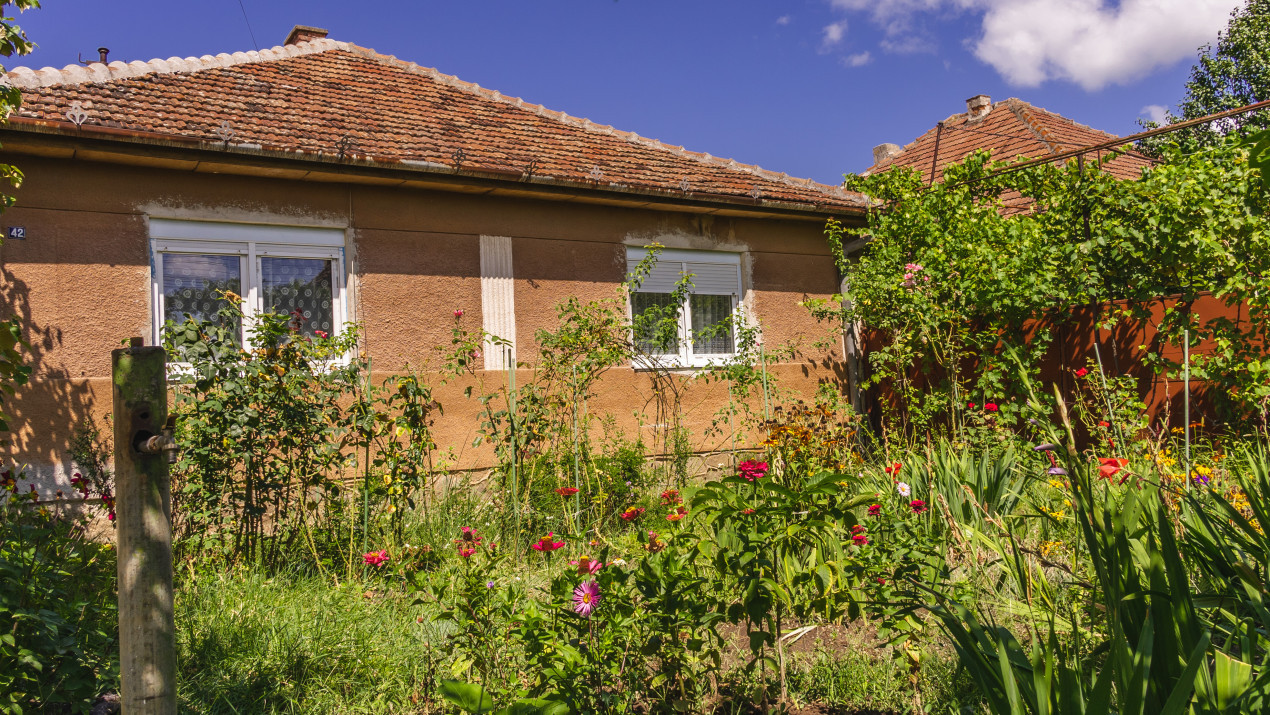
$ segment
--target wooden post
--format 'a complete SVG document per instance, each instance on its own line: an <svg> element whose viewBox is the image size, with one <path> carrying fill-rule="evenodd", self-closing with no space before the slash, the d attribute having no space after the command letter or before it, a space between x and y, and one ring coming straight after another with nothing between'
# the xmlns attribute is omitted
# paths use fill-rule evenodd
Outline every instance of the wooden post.
<svg viewBox="0 0 1270 715"><path fill-rule="evenodd" d="M141 338L132 338L130 347L112 351L115 472L121 688L121 711L130 715L176 715L175 646L170 490L167 459L162 446L167 438L163 434L167 413L166 359L161 347L144 347Z"/></svg>

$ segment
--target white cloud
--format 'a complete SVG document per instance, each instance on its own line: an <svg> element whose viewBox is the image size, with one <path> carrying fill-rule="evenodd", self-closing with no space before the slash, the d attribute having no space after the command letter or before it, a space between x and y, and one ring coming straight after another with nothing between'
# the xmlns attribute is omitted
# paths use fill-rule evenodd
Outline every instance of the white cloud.
<svg viewBox="0 0 1270 715"><path fill-rule="evenodd" d="M835 46L841 43L845 36L847 25L847 21L839 21L824 27L822 33L821 52L827 52Z"/></svg>
<svg viewBox="0 0 1270 715"><path fill-rule="evenodd" d="M1167 118L1167 108L1162 105L1147 105L1140 110L1140 114L1145 118L1157 124L1164 124Z"/></svg>
<svg viewBox="0 0 1270 715"><path fill-rule="evenodd" d="M792 18L788 15L784 15L776 19L776 24L782 26L790 24Z"/></svg>
<svg viewBox="0 0 1270 715"><path fill-rule="evenodd" d="M844 12L866 12L883 31L882 48L894 52L910 52L927 47L929 43L919 28L922 13L973 13L982 16L981 35L966 42L977 58L993 67L1010 84L1032 88L1048 80L1067 80L1091 91L1137 79L1161 67L1194 55L1199 46L1214 39L1227 22L1231 11L1244 3L1238 0L1036 0L828 0L833 7Z"/></svg>
<svg viewBox="0 0 1270 715"><path fill-rule="evenodd" d="M840 60L843 65L850 68L860 67L869 63L872 61L871 53L868 51L858 53L849 55L841 58Z"/></svg>

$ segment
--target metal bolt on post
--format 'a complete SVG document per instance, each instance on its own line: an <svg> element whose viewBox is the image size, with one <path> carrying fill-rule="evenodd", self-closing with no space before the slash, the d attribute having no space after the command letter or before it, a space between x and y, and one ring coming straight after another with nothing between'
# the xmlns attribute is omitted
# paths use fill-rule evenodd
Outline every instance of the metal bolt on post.
<svg viewBox="0 0 1270 715"><path fill-rule="evenodd" d="M166 357L162 347L145 347L141 338L132 338L129 347L112 351L113 410L116 488L116 510L121 688L121 711L130 715L176 715L176 675L170 487L168 465L176 450L167 418Z"/></svg>

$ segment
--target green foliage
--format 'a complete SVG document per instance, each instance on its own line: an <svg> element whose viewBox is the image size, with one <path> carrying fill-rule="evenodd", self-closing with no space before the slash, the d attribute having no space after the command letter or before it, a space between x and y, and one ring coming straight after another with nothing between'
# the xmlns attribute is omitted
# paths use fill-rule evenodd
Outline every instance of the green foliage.
<svg viewBox="0 0 1270 715"><path fill-rule="evenodd" d="M1229 415L1264 423L1270 398L1270 369L1260 348L1267 331L1265 296L1270 295L1270 224L1262 213L1268 197L1242 143L1232 138L1196 154L1165 147L1162 160L1135 181L1117 181L1095 161L1036 166L1004 173L983 151L947 168L942 182L926 187L916 172L901 168L865 178L849 177L848 184L876 199L867 229L849 229L831 222L826 235L837 251L851 239L868 237L867 247L855 262L840 254L841 269L850 276L845 309L834 301L811 306L822 317L859 322L878 333L882 342L870 353L871 385L886 384L896 403L886 416L891 433L912 436L937 426L956 435L984 414L974 410L990 401L1001 409L991 416L992 427L1016 427L1039 416L1020 392L1023 376L1035 377L1052 335L1037 328L1036 320L1060 328L1080 307L1099 306L1101 326L1138 325L1152 319L1152 303L1167 296L1171 303L1158 325L1164 346L1178 346L1187 330L1193 346L1205 340L1217 347L1211 354L1193 357L1192 378L1210 381L1215 395L1226 395ZM1233 309L1246 305L1246 320L1234 321L1196 313L1194 302L1209 293ZM1147 357L1155 371L1177 376L1179 361L1162 353ZM1021 195L1032 210L1017 214ZM966 437L996 439L991 432Z"/></svg>
<svg viewBox="0 0 1270 715"><path fill-rule="evenodd" d="M1198 59L1185 86L1186 95L1179 104L1180 115L1168 114L1165 124L1171 124L1245 106L1270 99L1270 3L1265 0L1246 0L1244 6L1232 12L1228 26L1219 36L1216 45L1208 44L1200 48ZM1244 135L1270 128L1270 111L1261 110L1173 133L1169 140L1180 141L1188 150L1221 143L1226 135ZM1157 140L1149 146L1159 148Z"/></svg>
<svg viewBox="0 0 1270 715"><path fill-rule="evenodd" d="M300 333L294 317L266 313L257 321L245 350L237 346L233 331L242 317L240 302L231 295L217 321L169 323L164 330L165 346L189 365L179 371L173 412L181 455L172 470L176 533L196 552L208 548L221 549L231 559L259 559L277 564L288 546L305 544L320 562L312 531L341 496L340 470L353 459L349 445L356 445L367 428L364 399L346 409L344 395L359 391L364 366L359 360L341 360L354 349L355 331L334 337L311 339Z"/></svg>
<svg viewBox="0 0 1270 715"><path fill-rule="evenodd" d="M0 622L7 623L0 635L0 713L49 712L60 706L77 713L85 712L99 694L118 686L117 612L113 585L115 566L112 548L85 538L86 514L64 503L41 504L34 490L23 492L24 475L9 469L0 472Z"/></svg>

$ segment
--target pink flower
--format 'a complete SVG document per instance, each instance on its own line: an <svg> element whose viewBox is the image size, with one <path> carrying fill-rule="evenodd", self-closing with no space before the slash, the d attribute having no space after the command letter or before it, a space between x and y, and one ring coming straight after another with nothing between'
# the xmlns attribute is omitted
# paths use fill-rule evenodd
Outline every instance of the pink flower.
<svg viewBox="0 0 1270 715"><path fill-rule="evenodd" d="M389 560L389 553L385 550L374 551L364 554L364 563L368 565L377 566L381 565Z"/></svg>
<svg viewBox="0 0 1270 715"><path fill-rule="evenodd" d="M320 330L315 330L314 332L315 336L321 339L325 339L329 337L329 334L324 331Z"/></svg>
<svg viewBox="0 0 1270 715"><path fill-rule="evenodd" d="M921 514L928 510L927 504L922 500L913 500L910 502L910 506L914 514Z"/></svg>
<svg viewBox="0 0 1270 715"><path fill-rule="evenodd" d="M672 506L682 503L682 499L678 490L669 489L661 492L661 501L662 505Z"/></svg>
<svg viewBox="0 0 1270 715"><path fill-rule="evenodd" d="M628 522L632 522L638 519L645 513L646 509L642 507L637 507L631 506L619 515L621 519Z"/></svg>
<svg viewBox="0 0 1270 715"><path fill-rule="evenodd" d="M875 517L879 516L881 508L879 504L873 504L868 508L867 512L869 516Z"/></svg>
<svg viewBox="0 0 1270 715"><path fill-rule="evenodd" d="M742 478L749 482L753 482L763 477L768 471L769 467L767 462L760 462L753 460L748 460L743 462L738 466L739 474Z"/></svg>
<svg viewBox="0 0 1270 715"><path fill-rule="evenodd" d="M862 533L857 533L852 537L852 541L854 545L858 547L861 546L868 545L869 541L867 537Z"/></svg>
<svg viewBox="0 0 1270 715"><path fill-rule="evenodd" d="M460 557L467 559L471 557L477 550L474 548L460 548L458 552Z"/></svg>
<svg viewBox="0 0 1270 715"><path fill-rule="evenodd" d="M600 589L596 581L587 581L576 587L573 594L574 611L587 619L602 600Z"/></svg>
<svg viewBox="0 0 1270 715"><path fill-rule="evenodd" d="M591 557L583 555L578 561L570 561L570 565L577 566L577 573L580 575L593 575L603 568L603 562L592 560Z"/></svg>
<svg viewBox="0 0 1270 715"><path fill-rule="evenodd" d="M461 309L456 309L454 312L454 318L457 319L461 318L464 314L464 311Z"/></svg>
<svg viewBox="0 0 1270 715"><path fill-rule="evenodd" d="M548 532L548 534L542 537L532 545L532 549L547 553L558 549L564 546L564 541L555 541L553 532Z"/></svg>
<svg viewBox="0 0 1270 715"><path fill-rule="evenodd" d="M668 514L666 518L668 521L677 522L687 516L689 510L684 506L680 505L675 512Z"/></svg>

